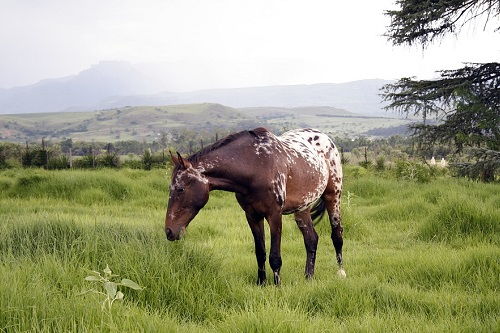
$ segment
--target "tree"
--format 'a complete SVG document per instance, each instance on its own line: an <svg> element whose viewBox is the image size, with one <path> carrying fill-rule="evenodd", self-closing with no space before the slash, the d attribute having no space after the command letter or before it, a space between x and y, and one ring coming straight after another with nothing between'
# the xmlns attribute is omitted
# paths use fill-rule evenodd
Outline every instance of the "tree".
<svg viewBox="0 0 500 333"><path fill-rule="evenodd" d="M73 142L71 138L67 138L69 139L64 139L60 141L61 150L62 152L67 154L73 147Z"/></svg>
<svg viewBox="0 0 500 333"><path fill-rule="evenodd" d="M382 89L382 97L388 104L386 108L406 114L422 116L423 122L411 126L414 136L421 145L432 145L438 143L447 143L453 145L457 154L467 151L469 160L455 165L458 169L460 174L489 181L493 180L500 167L500 63L468 63L461 69L439 71L440 78L433 80L417 80L413 78L403 78L395 83L386 85ZM465 24L480 17L485 17L485 27L494 18L500 18L500 1L474 0L429 0L425 1L409 0L398 0L399 10L385 12L392 18L386 36L396 45L420 43L424 47L439 37L458 30ZM431 116L436 119L432 124L426 120ZM495 30L500 30L500 25Z"/></svg>
<svg viewBox="0 0 500 333"><path fill-rule="evenodd" d="M484 26L489 24L491 20L500 16L500 1L490 0L397 0L396 3L401 9L386 11L386 15L390 16L391 23L385 36L389 38L395 45L411 45L418 43L424 47L439 38L449 33L457 33L465 24L486 16ZM500 24L496 29L500 30Z"/></svg>

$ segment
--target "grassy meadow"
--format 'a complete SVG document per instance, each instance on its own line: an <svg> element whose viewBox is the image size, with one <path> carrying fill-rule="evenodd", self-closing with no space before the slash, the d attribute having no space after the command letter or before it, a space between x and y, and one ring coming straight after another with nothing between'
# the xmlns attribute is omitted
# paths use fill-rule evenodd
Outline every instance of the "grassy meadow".
<svg viewBox="0 0 500 333"><path fill-rule="evenodd" d="M80 170L54 171L13 169L0 172L0 331L63 332L122 332L126 331L185 332L314 332L359 331L373 332L402 331L434 332L439 331L491 332L500 330L500 185L476 183L461 179L439 178L425 184L395 179L385 174L351 172L347 167L343 201L345 279L338 278L328 221L324 220L316 227L320 237L314 280L306 281L303 276L305 253L302 237L291 216L284 217L282 252L282 287L255 285L256 267L252 237L243 214L231 193L212 192L209 203L190 225L183 240L173 243L166 241L163 230L169 178L164 170ZM94 285L84 279L91 270L103 270L107 265L120 277L132 279L146 288L142 291L124 290L124 300L115 302L110 312L101 310L102 295L80 294ZM268 266L268 280L273 281Z"/></svg>

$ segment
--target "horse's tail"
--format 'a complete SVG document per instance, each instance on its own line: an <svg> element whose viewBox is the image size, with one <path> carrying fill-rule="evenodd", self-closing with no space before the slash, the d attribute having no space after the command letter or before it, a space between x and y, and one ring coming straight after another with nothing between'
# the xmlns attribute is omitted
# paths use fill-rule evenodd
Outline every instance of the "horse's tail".
<svg viewBox="0 0 500 333"><path fill-rule="evenodd" d="M321 196L316 202L312 208L311 211L311 218L313 221L314 225L317 225L322 219L325 213L326 209L326 205L324 200Z"/></svg>

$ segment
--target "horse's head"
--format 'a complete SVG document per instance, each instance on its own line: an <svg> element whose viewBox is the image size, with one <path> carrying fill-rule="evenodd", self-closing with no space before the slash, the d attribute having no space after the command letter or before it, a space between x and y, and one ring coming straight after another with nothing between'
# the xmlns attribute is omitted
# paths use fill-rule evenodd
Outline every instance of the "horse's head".
<svg viewBox="0 0 500 333"><path fill-rule="evenodd" d="M178 240L187 226L203 206L207 203L209 195L209 188L208 179L202 174L202 170L193 167L191 163L185 159L178 153L177 156L171 155L175 167L173 172L167 211L165 221L165 231L167 239L171 241Z"/></svg>

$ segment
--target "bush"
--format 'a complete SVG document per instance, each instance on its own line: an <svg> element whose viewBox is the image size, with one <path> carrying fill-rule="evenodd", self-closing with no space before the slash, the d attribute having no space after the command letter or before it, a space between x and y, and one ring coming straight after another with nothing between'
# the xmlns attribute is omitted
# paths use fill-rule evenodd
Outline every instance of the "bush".
<svg viewBox="0 0 500 333"><path fill-rule="evenodd" d="M0 169L5 168L5 169L10 168L19 168L22 166L19 160L20 159L12 158L8 158L7 160L6 158L5 164L2 166L0 166Z"/></svg>
<svg viewBox="0 0 500 333"><path fill-rule="evenodd" d="M142 157L142 164L144 169L146 170L150 170L153 168L162 168L166 166L166 159L164 155L160 154L152 154L150 149L148 149L144 151L144 155Z"/></svg>
<svg viewBox="0 0 500 333"><path fill-rule="evenodd" d="M342 165L346 165L349 164L350 160L346 155L344 152L344 151L341 147L340 149L341 159L341 163Z"/></svg>
<svg viewBox="0 0 500 333"><path fill-rule="evenodd" d="M2 146L0 146L0 169L8 168L7 159L7 155L5 149L4 150Z"/></svg>
<svg viewBox="0 0 500 333"><path fill-rule="evenodd" d="M372 162L368 160L367 161L363 161L359 162L359 165L364 168L366 169L370 168L370 167L372 164Z"/></svg>
<svg viewBox="0 0 500 333"><path fill-rule="evenodd" d="M143 168L146 170L151 170L151 169L153 162L152 154L150 149L146 149L144 152L142 159Z"/></svg>
<svg viewBox="0 0 500 333"><path fill-rule="evenodd" d="M76 168L83 168L81 169L93 168L95 163L93 156L89 155L87 155L82 157L74 159L73 162L73 167Z"/></svg>
<svg viewBox="0 0 500 333"><path fill-rule="evenodd" d="M407 180L416 181L422 183L426 183L436 176L431 172L431 168L429 166L419 163L406 160L398 160L396 162L395 173L397 178Z"/></svg>
<svg viewBox="0 0 500 333"><path fill-rule="evenodd" d="M375 164L375 169L378 171L384 171L385 169L385 157L381 156L377 158Z"/></svg>
<svg viewBox="0 0 500 333"><path fill-rule="evenodd" d="M136 169L142 169L143 167L143 163L141 160L133 159L128 159L121 163L121 166L125 168Z"/></svg>
<svg viewBox="0 0 500 333"><path fill-rule="evenodd" d="M48 160L47 169L52 170L56 170L65 169L69 168L70 165L69 160L65 155L59 155L61 156L54 157Z"/></svg>
<svg viewBox="0 0 500 333"><path fill-rule="evenodd" d="M359 178L367 174L367 170L364 168L357 166L352 166L348 168L344 168L344 171L348 178L350 176L355 179Z"/></svg>
<svg viewBox="0 0 500 333"><path fill-rule="evenodd" d="M96 166L101 167L118 168L120 165L118 156L114 153L108 153L101 155L97 156L96 161Z"/></svg>
<svg viewBox="0 0 500 333"><path fill-rule="evenodd" d="M21 150L19 145L13 143L3 142L5 143L0 142L0 169L5 169L15 167L20 167L20 162L19 162L21 154Z"/></svg>
<svg viewBox="0 0 500 333"><path fill-rule="evenodd" d="M32 150L27 149L25 150L24 150L21 156L21 162L23 167L29 167L33 166L33 162L35 158L35 152Z"/></svg>

